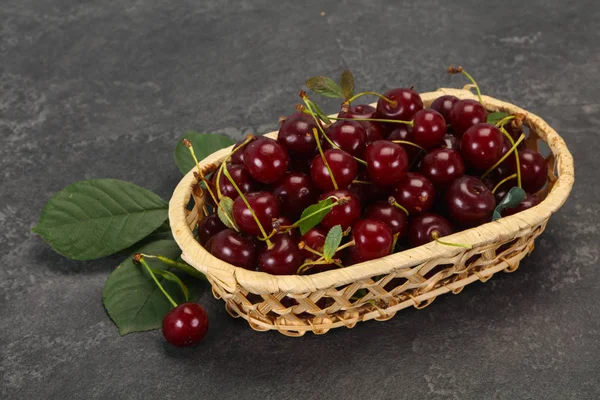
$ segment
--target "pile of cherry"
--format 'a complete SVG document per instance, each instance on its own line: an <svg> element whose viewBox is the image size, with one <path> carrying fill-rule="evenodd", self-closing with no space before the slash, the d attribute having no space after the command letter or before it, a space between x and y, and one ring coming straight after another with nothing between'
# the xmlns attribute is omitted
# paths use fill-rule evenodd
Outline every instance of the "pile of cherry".
<svg viewBox="0 0 600 400"><path fill-rule="evenodd" d="M377 106L343 103L341 112L327 123L309 105L316 105L302 91L300 95L306 105L287 118L282 117L277 141L264 137L249 137L236 145L220 174L214 173L208 182L219 198L226 196L233 200L228 229L216 212L203 218L198 227L198 241L215 257L239 267L280 275L313 273L375 259L436 240L444 245L453 245L438 239L452 233L490 222L497 204L511 188L520 185L527 195L516 207L504 209L502 216L511 215L540 203L533 195L545 186L548 174L546 160L537 152L523 147L522 116L511 116L496 124L487 123L489 114L479 101L446 95L438 98L426 109L418 93L408 88L397 88L379 96ZM325 200L330 200L317 225L301 235L298 223L305 208ZM323 255L326 236L339 225L343 234L334 255L328 257Z"/></svg>

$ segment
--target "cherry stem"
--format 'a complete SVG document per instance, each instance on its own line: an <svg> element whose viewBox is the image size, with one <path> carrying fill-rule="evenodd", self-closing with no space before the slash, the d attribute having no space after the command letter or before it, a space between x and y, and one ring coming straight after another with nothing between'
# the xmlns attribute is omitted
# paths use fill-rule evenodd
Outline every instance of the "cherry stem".
<svg viewBox="0 0 600 400"><path fill-rule="evenodd" d="M273 244L269 239L267 234L254 211L243 192L239 188L231 176L227 168L224 168L223 171L225 175L229 180L248 209L260 230L262 235L266 242L269 249L273 248Z"/></svg>
<svg viewBox="0 0 600 400"><path fill-rule="evenodd" d="M331 179L333 185L335 190L339 188L335 179L332 171L324 154L320 141L317 130L313 127L313 134L315 137L319 153L323 162L327 169Z"/></svg>
<svg viewBox="0 0 600 400"><path fill-rule="evenodd" d="M352 183L368 185L372 185L373 183L374 182L367 181L357 180L353 180Z"/></svg>
<svg viewBox="0 0 600 400"><path fill-rule="evenodd" d="M356 244L354 240L351 241L345 244L340 246L336 249L336 253L344 249L354 246Z"/></svg>
<svg viewBox="0 0 600 400"><path fill-rule="evenodd" d="M505 125L508 122L516 118L516 116L514 115L510 115L508 116L503 118L497 122L496 122L495 126L497 127L501 127Z"/></svg>
<svg viewBox="0 0 600 400"><path fill-rule="evenodd" d="M355 95L346 101L346 102L350 104L353 101L362 96L368 95L372 95L377 97L385 101L391 105L393 107L397 106L397 102L386 97L376 92L366 91L368 92L362 92Z"/></svg>
<svg viewBox="0 0 600 400"><path fill-rule="evenodd" d="M387 119L364 118L348 118L328 117L333 120L352 121L367 121L378 122L397 123L412 126L414 125L414 121L395 120Z"/></svg>
<svg viewBox="0 0 600 400"><path fill-rule="evenodd" d="M500 128L501 131L509 141L514 149L516 167L517 183L519 188L522 188L521 174L520 169L520 161L518 151L516 148L515 142L511 135L507 132L503 125Z"/></svg>
<svg viewBox="0 0 600 400"><path fill-rule="evenodd" d="M152 259L157 259L165 264L178 269L187 274L194 277L206 280L206 276L191 266L186 263L179 262L161 255L155 255L140 253L143 258Z"/></svg>
<svg viewBox="0 0 600 400"><path fill-rule="evenodd" d="M481 179L483 179L496 168L507 158L510 156L510 155L525 138L525 134L521 134L519 138L504 156L490 168L481 176Z"/></svg>
<svg viewBox="0 0 600 400"><path fill-rule="evenodd" d="M512 179L517 178L517 174L515 173L501 180L492 190L492 194L494 194L498 189L501 185Z"/></svg>
<svg viewBox="0 0 600 400"><path fill-rule="evenodd" d="M311 260L304 263L298 268L297 273L299 275L309 270L313 266L318 265L322 265L333 264L341 268L345 267L341 263L331 260L326 260L323 258L321 258L317 260Z"/></svg>
<svg viewBox="0 0 600 400"><path fill-rule="evenodd" d="M439 240L439 233L435 230L432 234L432 238L438 243L444 245L469 249L472 249L472 245L467 244L453 243L443 241Z"/></svg>
<svg viewBox="0 0 600 400"><path fill-rule="evenodd" d="M480 103L483 104L482 96L480 90L480 89L477 83L472 76L463 69L463 67L459 66L455 68L451 65L448 69L448 72L452 74L457 73L462 73L475 87L479 100Z"/></svg>
<svg viewBox="0 0 600 400"><path fill-rule="evenodd" d="M152 270L147 263L144 258L142 254L138 253L133 256L134 262L142 264L145 268L161 291L172 305L175 309L178 305L172 298L164 288L158 280Z"/></svg>
<svg viewBox="0 0 600 400"><path fill-rule="evenodd" d="M226 217L234 229L238 232L240 231L235 224L229 216L221 206L210 186L210 182L206 179L203 173L198 160L195 153L192 143L187 139L183 139L183 143L189 150L197 167L199 179L205 183L207 191L208 191L212 199L216 205L223 213Z"/></svg>
<svg viewBox="0 0 600 400"><path fill-rule="evenodd" d="M388 203L400 209L405 212L406 215L409 216L409 213L407 209L398 203L397 202L393 196L390 196L388 199Z"/></svg>
<svg viewBox="0 0 600 400"><path fill-rule="evenodd" d="M411 146L418 148L421 151L426 153L427 152L424 148L420 146L415 143L409 141L397 140L392 140L393 143L410 145Z"/></svg>
<svg viewBox="0 0 600 400"><path fill-rule="evenodd" d="M305 243L304 246L302 248L303 250L307 250L309 252L319 256L319 257L324 258L325 258L324 254L318 251L313 249L307 245Z"/></svg>

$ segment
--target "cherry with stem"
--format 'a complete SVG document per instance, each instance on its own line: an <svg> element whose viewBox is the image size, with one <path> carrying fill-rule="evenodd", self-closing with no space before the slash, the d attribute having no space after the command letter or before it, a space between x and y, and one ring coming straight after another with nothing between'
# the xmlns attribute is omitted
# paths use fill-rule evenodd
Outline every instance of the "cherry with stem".
<svg viewBox="0 0 600 400"><path fill-rule="evenodd" d="M484 173L481 177L482 180L496 168L504 161L508 158L513 151L518 151L517 146L525 139L525 135L521 133L521 135L517 141L513 144L506 154L501 157L497 162Z"/></svg>
<svg viewBox="0 0 600 400"><path fill-rule="evenodd" d="M376 92L368 91L366 92L362 92L355 95L346 101L345 103L350 104L359 97L367 95L372 95L377 97L389 103L391 107L396 107L397 103L395 100L392 100Z"/></svg>
<svg viewBox="0 0 600 400"><path fill-rule="evenodd" d="M220 185L220 178L222 174L223 169L225 169L227 161L229 161L234 155L234 154L242 149L249 143L256 138L252 135L248 135L246 139L242 143L235 147L232 151L222 162L217 172L216 179L215 178L218 199L220 200L222 196Z"/></svg>

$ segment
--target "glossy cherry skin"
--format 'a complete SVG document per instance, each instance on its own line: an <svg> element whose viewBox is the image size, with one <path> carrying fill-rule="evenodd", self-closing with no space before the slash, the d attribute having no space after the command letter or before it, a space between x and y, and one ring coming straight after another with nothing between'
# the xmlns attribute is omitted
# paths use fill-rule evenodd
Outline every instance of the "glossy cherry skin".
<svg viewBox="0 0 600 400"><path fill-rule="evenodd" d="M352 230L352 236L355 243L351 256L354 262L357 263L371 260L389 255L392 251L393 237L391 229L383 222L373 219L362 219L354 223Z"/></svg>
<svg viewBox="0 0 600 400"><path fill-rule="evenodd" d="M302 241L310 248L319 252L322 252L323 248L326 238L327 232L323 229L319 227L315 227L306 232L302 237ZM315 260L319 258L319 256L307 250L303 250L303 252L305 259L310 259Z"/></svg>
<svg viewBox="0 0 600 400"><path fill-rule="evenodd" d="M396 186L392 195L399 204L406 208L411 216L427 211L433 206L436 192L433 184L426 178L422 175L417 173L408 173Z"/></svg>
<svg viewBox="0 0 600 400"><path fill-rule="evenodd" d="M368 121L359 121L365 130L366 134L366 143L367 145L371 143L379 140L383 140L389 133L387 128L382 124L376 122Z"/></svg>
<svg viewBox="0 0 600 400"><path fill-rule="evenodd" d="M548 175L548 166L546 161L540 153L534 150L528 149L518 150L519 156L520 168L522 184L522 188L529 193L535 193L542 189L546 183ZM517 172L514 157L510 157L506 160L509 161L510 174Z"/></svg>
<svg viewBox="0 0 600 400"><path fill-rule="evenodd" d="M382 119L387 119L407 121L411 121L419 110L423 109L423 103L419 94L414 90L406 88L398 88L389 91L383 95L390 100L395 101L395 104L391 104L380 98L377 104L377 115Z"/></svg>
<svg viewBox="0 0 600 400"><path fill-rule="evenodd" d="M388 132L384 124L371 121L359 121L363 119L377 119L376 108L365 104L360 104L358 105L352 105L347 112L341 111L338 115L339 118L349 118L357 120L364 128L366 132L366 138L367 144L375 141L384 139Z"/></svg>
<svg viewBox="0 0 600 400"><path fill-rule="evenodd" d="M442 115L447 123L450 123L450 115L452 108L457 101L460 101L457 97L450 95L446 95L439 97L431 104L430 108L436 111Z"/></svg>
<svg viewBox="0 0 600 400"><path fill-rule="evenodd" d="M199 220L197 232L198 232L198 240L200 244L205 245L208 240L215 235L224 230L228 228L222 223L217 214L211 214Z"/></svg>
<svg viewBox="0 0 600 400"><path fill-rule="evenodd" d="M408 230L408 240L412 247L421 246L434 240L436 235L438 238L452 234L453 230L451 223L446 219L438 214L430 213L424 213L411 219Z"/></svg>
<svg viewBox="0 0 600 400"><path fill-rule="evenodd" d="M272 221L280 216L280 206L276 197L267 191L257 192L247 193L245 196L247 200L265 231L268 235ZM233 202L233 217L235 222L244 233L254 236L262 236L261 230L254 219L250 211L240 196Z"/></svg>
<svg viewBox="0 0 600 400"><path fill-rule="evenodd" d="M487 113L484 107L477 101L469 99L466 99L455 102L450 113L450 123L452 127L452 132L458 136L462 136L464 132L472 126L478 123L484 123L487 119Z"/></svg>
<svg viewBox="0 0 600 400"><path fill-rule="evenodd" d="M336 225L340 225L343 230L345 230L352 225L355 221L359 219L361 214L361 205L357 196L353 193L347 190L333 190L324 193L320 196L319 201L331 196L334 196L340 199L344 197L349 197L349 200L346 204L334 206L331 210L323 219L320 224L327 231Z"/></svg>
<svg viewBox="0 0 600 400"><path fill-rule="evenodd" d="M210 241L210 248L208 249L212 255L223 261L242 268L250 270L254 270L256 265L256 247L252 240L246 238L231 229L226 229L216 234Z"/></svg>
<svg viewBox="0 0 600 400"><path fill-rule="evenodd" d="M244 163L243 157L245 150L246 149L241 149L237 151L233 152L233 150L235 150L247 139L242 139L236 143L232 150L233 153L230 158L230 162L235 165ZM254 137L250 140L252 141L256 140L256 137Z"/></svg>
<svg viewBox="0 0 600 400"><path fill-rule="evenodd" d="M467 228L477 226L489 222L496 204L494 196L481 180L471 176L466 175L454 180L448 189L446 195L446 205L449 218L455 225L463 228Z"/></svg>
<svg viewBox="0 0 600 400"><path fill-rule="evenodd" d="M446 131L446 123L443 116L439 112L429 109L424 109L417 112L414 117L413 133L414 143L426 149L430 149L438 146L442 144Z"/></svg>
<svg viewBox="0 0 600 400"><path fill-rule="evenodd" d="M251 192L257 190L259 185L251 176L244 165L234 164L236 165L227 165L226 167L231 176L238 187L243 193ZM239 195L231 182L226 175L222 172L219 178L219 187L222 195L235 200ZM213 182L216 188L216 178L218 175L218 171L212 175Z"/></svg>
<svg viewBox="0 0 600 400"><path fill-rule="evenodd" d="M296 113L286 119L279 129L277 141L284 146L293 157L311 157L317 152L317 142L312 129L319 129L314 119L311 115L302 113Z"/></svg>
<svg viewBox="0 0 600 400"><path fill-rule="evenodd" d="M537 198L526 192L526 198L520 203L515 207L506 209L502 212L502 216L510 216L533 207L539 204L541 202Z"/></svg>
<svg viewBox="0 0 600 400"><path fill-rule="evenodd" d="M366 150L365 157L369 178L376 184L385 186L397 184L407 173L409 164L407 155L404 149L399 145L385 140L370 143Z"/></svg>
<svg viewBox="0 0 600 400"><path fill-rule="evenodd" d="M290 163L290 159L286 148L273 139L262 137L247 145L244 154L244 164L252 177L259 182L267 184L273 183L282 177L288 169Z"/></svg>
<svg viewBox="0 0 600 400"><path fill-rule="evenodd" d="M388 135L387 140L392 141L399 140L407 142L415 143L414 138L412 127L408 125L399 124L393 131ZM421 150L417 147L408 144L398 143L406 152L408 157L411 162L420 154Z"/></svg>
<svg viewBox="0 0 600 400"><path fill-rule="evenodd" d="M169 312L164 318L162 324L162 333L166 340L173 345L179 347L187 347L197 345L206 335L209 325L208 316L203 307L196 303L187 302L179 305Z"/></svg>
<svg viewBox="0 0 600 400"><path fill-rule="evenodd" d="M408 219L406 213L400 209L392 205L387 202L381 201L367 207L363 215L365 218L378 220L386 224L391 230L393 234L398 234L400 238L404 236L406 232Z"/></svg>
<svg viewBox="0 0 600 400"><path fill-rule="evenodd" d="M292 275L296 274L298 269L304 260L303 252L298 247L298 243L289 235L276 235L271 239L273 246L271 249L265 248L260 251L258 257L259 270L275 275Z"/></svg>
<svg viewBox="0 0 600 400"><path fill-rule="evenodd" d="M366 145L366 132L363 126L359 122L353 121L337 121L327 129L326 133L330 140L338 146L342 150L355 157L362 158ZM334 148L326 141L325 146L327 148Z"/></svg>
<svg viewBox="0 0 600 400"><path fill-rule="evenodd" d="M358 172L358 167L357 163L352 156L341 150L332 149L324 151L324 155L330 168L337 184L340 189L348 187L356 177ZM310 175L316 187L324 191L329 190L333 190L334 186L327 168L320 154L317 154L314 158L311 164L310 171Z"/></svg>
<svg viewBox="0 0 600 400"><path fill-rule="evenodd" d="M420 173L424 176L439 190L443 190L449 186L454 180L464 175L465 171L465 166L459 152L449 149L441 148L430 151L423 159L420 166Z"/></svg>
<svg viewBox="0 0 600 400"><path fill-rule="evenodd" d="M276 219L272 220L271 227L271 229L276 229L277 226L281 227L285 226L289 226L293 224L292 220L285 216L281 216ZM296 240L300 240L301 236L299 231L300 230L296 228L288 231L287 234L294 238ZM271 230L267 230L268 233ZM278 233L279 234L282 232Z"/></svg>
<svg viewBox="0 0 600 400"><path fill-rule="evenodd" d="M446 134L443 139L443 141L441 145L442 148L446 148L458 151L460 151L460 139L456 136L452 134Z"/></svg>
<svg viewBox="0 0 600 400"><path fill-rule="evenodd" d="M461 148L460 153L466 165L479 171L485 171L491 167L501 158L504 141L503 135L501 131L493 125L485 123L480 123L472 126L465 132L461 139Z"/></svg>
<svg viewBox="0 0 600 400"><path fill-rule="evenodd" d="M319 195L318 191L313 184L309 176L299 172L288 172L281 180L276 183L273 189L273 195L279 200L282 213L293 219L297 219L305 208L316 202Z"/></svg>

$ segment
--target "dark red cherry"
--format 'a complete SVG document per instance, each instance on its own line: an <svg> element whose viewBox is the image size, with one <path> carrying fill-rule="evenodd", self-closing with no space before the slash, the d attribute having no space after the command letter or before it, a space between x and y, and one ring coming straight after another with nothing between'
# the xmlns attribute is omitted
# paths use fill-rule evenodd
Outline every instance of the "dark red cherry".
<svg viewBox="0 0 600 400"><path fill-rule="evenodd" d="M392 141L399 140L407 142L415 143L413 134L412 127L408 125L399 124L394 130L393 129L387 138L387 140ZM408 144L398 143L406 152L408 157L411 162L418 156L421 151L419 148Z"/></svg>
<svg viewBox="0 0 600 400"><path fill-rule="evenodd" d="M423 103L419 94L414 90L406 88L398 88L389 91L383 95L388 99L391 100L395 103L391 104L380 98L377 104L377 115L382 119L387 119L407 121L411 121L419 110L423 109Z"/></svg>
<svg viewBox="0 0 600 400"><path fill-rule="evenodd" d="M542 189L546 183L548 175L548 166L543 156L537 151L529 149L518 150L522 183L522 188L529 193L535 193ZM514 157L509 156L508 160L511 174L516 172L516 165Z"/></svg>
<svg viewBox="0 0 600 400"><path fill-rule="evenodd" d="M276 181L282 177L288 169L290 163L290 159L286 148L273 139L262 137L248 144L244 153L244 164L252 177L257 181L268 184Z"/></svg>
<svg viewBox="0 0 600 400"><path fill-rule="evenodd" d="M237 151L236 151L231 155L230 162L233 164L244 164L243 157L245 149L241 149ZM243 140L238 141L233 148L232 151L238 148L245 140L246 139L241 139ZM252 141L256 140L256 137L254 137L250 140Z"/></svg>
<svg viewBox="0 0 600 400"><path fill-rule="evenodd" d="M293 224L293 221L288 218L289 217L283 216L281 216L276 219L272 220L271 229L279 229L280 227L284 227L289 226ZM301 237L299 230L299 229L295 228L288 231L287 234L294 238L295 240L299 240ZM266 230L269 234L272 230Z"/></svg>
<svg viewBox="0 0 600 400"><path fill-rule="evenodd" d="M203 307L196 303L187 302L179 305L169 312L164 318L162 324L162 333L166 340L173 345L179 347L187 347L197 345L206 335L209 325L208 316Z"/></svg>
<svg viewBox="0 0 600 400"><path fill-rule="evenodd" d="M361 183L353 182L347 189L356 194L361 202L362 206L381 200L387 200L392 194L394 186L383 186L371 183ZM366 170L362 170L355 179L364 182L369 182L370 180Z"/></svg>
<svg viewBox="0 0 600 400"><path fill-rule="evenodd" d="M367 147L365 155L369 177L373 183L380 185L393 185L399 182L406 174L408 170L408 157L404 149L399 145L385 140L370 143Z"/></svg>
<svg viewBox="0 0 600 400"><path fill-rule="evenodd" d="M430 108L440 113L445 119L446 123L450 123L450 113L455 103L460 100L456 97L451 95L445 95L440 97L439 97L431 104Z"/></svg>
<svg viewBox="0 0 600 400"><path fill-rule="evenodd" d="M363 216L369 219L374 219L385 223L391 230L393 234L399 234L399 237L403 237L406 232L407 224L407 216L404 211L384 201L382 201L371 205L366 209Z"/></svg>
<svg viewBox="0 0 600 400"><path fill-rule="evenodd" d="M296 113L287 118L281 126L279 130L277 141L285 147L292 156L292 158L299 157L311 157L317 152L317 142L312 129L319 129L312 115L301 113Z"/></svg>
<svg viewBox="0 0 600 400"><path fill-rule="evenodd" d="M408 240L411 246L415 247L423 245L432 241L437 237L441 237L449 235L453 233L453 229L451 223L446 219L438 214L430 213L424 213L411 219L408 230Z"/></svg>
<svg viewBox="0 0 600 400"><path fill-rule="evenodd" d="M353 261L357 263L371 260L389 255L392 251L393 237L391 229L383 222L373 219L362 219L353 224L352 235L355 244L351 253Z"/></svg>
<svg viewBox="0 0 600 400"><path fill-rule="evenodd" d="M502 216L510 216L533 207L539 204L541 202L537 198L526 192L526 198L520 203L515 207L506 209L502 212Z"/></svg>
<svg viewBox="0 0 600 400"><path fill-rule="evenodd" d="M378 118L375 108L369 105L363 104L352 105L347 112L341 111L338 115L339 118L349 118L357 120L364 128L366 132L366 140L367 144L375 141L384 139L388 132L386 126L381 123L370 121L359 121L365 119L374 119Z"/></svg>
<svg viewBox="0 0 600 400"><path fill-rule="evenodd" d="M435 198L435 189L432 183L422 175L417 173L408 173L396 186L392 195L399 204L406 208L411 216L427 211L433 206Z"/></svg>
<svg viewBox="0 0 600 400"><path fill-rule="evenodd" d="M465 175L455 180L450 186L446 194L446 205L450 220L457 226L468 228L483 224L490 221L493 211L496 206L496 202L493 194L480 179L470 176Z"/></svg>
<svg viewBox="0 0 600 400"><path fill-rule="evenodd" d="M325 150L324 155L331 170L339 189L346 188L350 185L355 178L358 172L358 166L353 157L344 151L335 149ZM323 161L322 157L319 153L314 158L311 164L310 173L312 180L316 187L324 191L335 189L327 167Z"/></svg>
<svg viewBox="0 0 600 400"><path fill-rule="evenodd" d="M227 165L226 167L231 176L238 187L243 193L246 193L254 191L258 189L258 183L253 180L247 169L242 165L236 164L234 165ZM221 194L235 200L239 195L231 182L226 175L222 172L219 178L219 186ZM214 173L212 177L213 181L216 187L216 178L219 173Z"/></svg>
<svg viewBox="0 0 600 400"><path fill-rule="evenodd" d="M361 214L361 205L357 196L353 193L347 190L332 190L321 195L319 200L323 200L330 196L334 196L340 199L344 197L350 197L347 203L342 205L338 205L332 208L330 212L325 216L321 222L321 226L327 230L327 231L336 225L340 225L344 231L345 230L352 225L355 221L359 219Z"/></svg>
<svg viewBox="0 0 600 400"><path fill-rule="evenodd" d="M485 123L480 123L474 125L467 130L462 137L461 142L461 155L466 165L479 171L485 171L494 165L502 157L502 148L504 143L504 139L501 131L493 125Z"/></svg>
<svg viewBox="0 0 600 400"><path fill-rule="evenodd" d="M323 229L319 227L315 227L306 232L302 239L306 245L312 249L322 253L323 248L326 238L327 232ZM303 250L303 252L305 259L310 259L315 260L319 258L319 256L307 250Z"/></svg>
<svg viewBox="0 0 600 400"><path fill-rule="evenodd" d="M452 132L458 136L460 136L475 124L487 122L487 113L484 107L477 101L469 99L465 99L455 102L450 113L450 121L452 128Z"/></svg>
<svg viewBox="0 0 600 400"><path fill-rule="evenodd" d="M443 190L449 186L454 180L464 175L465 171L465 167L461 157L457 151L449 149L442 148L430 151L422 160L420 168L420 172L437 188Z"/></svg>
<svg viewBox="0 0 600 400"><path fill-rule="evenodd" d="M417 144L426 149L430 149L442 144L446 131L446 123L443 116L439 112L429 109L424 109L417 112L414 117L413 133L414 141Z"/></svg>
<svg viewBox="0 0 600 400"><path fill-rule="evenodd" d="M512 137L515 142L517 141L523 132L523 130L524 129L513 126L512 121L503 125L508 134ZM520 149L523 145L523 141L519 146Z"/></svg>
<svg viewBox="0 0 600 400"><path fill-rule="evenodd" d="M387 128L383 124L375 122L369 121L359 121L365 130L366 134L366 145L379 140L383 140L389 133Z"/></svg>
<svg viewBox="0 0 600 400"><path fill-rule="evenodd" d="M247 200L265 231L268 235L272 223L272 219L278 218L280 214L280 207L277 198L271 193L262 191L258 192L247 193L245 196ZM233 217L235 222L244 233L254 236L262 236L261 230L254 219L250 211L240 196L233 202Z"/></svg>
<svg viewBox="0 0 600 400"><path fill-rule="evenodd" d="M460 139L456 136L452 134L446 134L443 139L443 141L441 145L442 148L446 148L458 151L460 151Z"/></svg>
<svg viewBox="0 0 600 400"><path fill-rule="evenodd" d="M363 126L359 122L353 121L337 121L327 129L326 133L330 140L338 146L342 150L355 157L362 158L366 145L366 132ZM325 144L325 148L333 148L327 141Z"/></svg>
<svg viewBox="0 0 600 400"><path fill-rule="evenodd" d="M302 211L317 200L319 193L313 184L309 176L299 172L288 172L281 180L276 183L272 192L276 196L280 203L282 213L293 219L297 219L301 215Z"/></svg>
<svg viewBox="0 0 600 400"><path fill-rule="evenodd" d="M198 227L198 240L200 244L205 245L208 240L215 235L221 231L227 229L225 225L222 223L217 214L211 214L199 220Z"/></svg>
<svg viewBox="0 0 600 400"><path fill-rule="evenodd" d="M296 274L298 269L302 264L304 260L303 252L298 247L298 243L289 235L276 235L271 240L274 246L270 249L266 247L259 252L258 259L258 263L260 270L274 275L292 275Z"/></svg>
<svg viewBox="0 0 600 400"><path fill-rule="evenodd" d="M241 268L250 270L254 270L256 266L256 247L252 240L245 238L231 229L226 229L216 234L211 240L210 253L221 260Z"/></svg>

